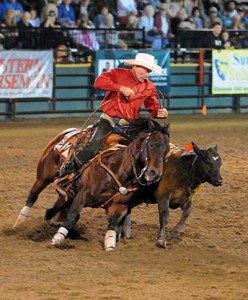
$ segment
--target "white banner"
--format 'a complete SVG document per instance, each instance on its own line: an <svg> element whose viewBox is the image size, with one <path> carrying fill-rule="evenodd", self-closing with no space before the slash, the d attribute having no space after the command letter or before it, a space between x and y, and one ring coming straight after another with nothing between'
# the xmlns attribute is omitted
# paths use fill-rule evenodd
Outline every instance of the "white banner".
<svg viewBox="0 0 248 300"><path fill-rule="evenodd" d="M0 98L51 98L53 89L53 51L12 51L0 51Z"/></svg>
<svg viewBox="0 0 248 300"><path fill-rule="evenodd" d="M235 50L212 50L212 72L213 76L212 87L212 94L248 94L248 50Z"/></svg>

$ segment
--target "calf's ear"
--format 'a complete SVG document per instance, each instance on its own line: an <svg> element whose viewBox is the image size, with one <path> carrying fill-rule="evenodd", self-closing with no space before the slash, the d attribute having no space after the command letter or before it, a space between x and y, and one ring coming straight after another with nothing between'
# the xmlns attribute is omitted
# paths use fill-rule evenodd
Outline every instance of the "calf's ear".
<svg viewBox="0 0 248 300"><path fill-rule="evenodd" d="M199 155L200 154L200 150L198 146L192 141L193 149L195 153Z"/></svg>
<svg viewBox="0 0 248 300"><path fill-rule="evenodd" d="M218 148L216 144L214 147L214 149L217 153L218 152Z"/></svg>

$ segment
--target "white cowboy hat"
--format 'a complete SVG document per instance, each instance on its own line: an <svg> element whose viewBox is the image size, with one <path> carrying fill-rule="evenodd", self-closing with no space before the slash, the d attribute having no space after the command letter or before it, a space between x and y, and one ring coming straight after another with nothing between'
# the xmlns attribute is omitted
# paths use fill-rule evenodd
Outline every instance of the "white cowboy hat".
<svg viewBox="0 0 248 300"><path fill-rule="evenodd" d="M135 59L133 60L128 61L124 62L124 65L131 66L140 66L155 72L160 73L158 74L162 73L162 68L158 65L155 64L155 57L152 55L144 53L137 53Z"/></svg>

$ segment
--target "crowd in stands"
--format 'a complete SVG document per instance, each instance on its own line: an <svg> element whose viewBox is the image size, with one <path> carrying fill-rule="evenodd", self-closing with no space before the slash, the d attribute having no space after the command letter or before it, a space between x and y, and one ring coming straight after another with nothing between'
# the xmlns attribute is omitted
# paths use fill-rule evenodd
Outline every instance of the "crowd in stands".
<svg viewBox="0 0 248 300"><path fill-rule="evenodd" d="M108 47L126 49L127 45L124 39L116 33L117 29L124 29L128 30L141 29L145 30L145 39L148 47L155 49L172 48L176 47L175 41L179 34L186 31L212 31L202 42L202 46L206 48L241 48L248 46L247 40L248 20L248 1L220 0L123 0L16 0L0 0L0 49L34 49L37 42L35 32L29 29L40 29L45 32L39 40L39 48L57 48L63 44L93 51L100 49L102 44L101 37L107 43ZM96 30L84 30L87 29L109 29L107 34L102 37L96 35Z"/></svg>

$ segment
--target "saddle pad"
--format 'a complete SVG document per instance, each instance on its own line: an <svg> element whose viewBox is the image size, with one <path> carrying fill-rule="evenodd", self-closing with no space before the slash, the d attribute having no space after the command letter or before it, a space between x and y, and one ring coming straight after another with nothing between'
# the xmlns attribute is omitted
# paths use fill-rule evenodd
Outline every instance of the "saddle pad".
<svg viewBox="0 0 248 300"><path fill-rule="evenodd" d="M54 147L54 151L56 151L64 161L67 161L70 157L73 151L73 148L79 139L83 142L81 143L85 143L88 141L88 137L92 130L92 124L85 129L83 130L77 129L73 130L65 135L63 139L57 144ZM123 143L125 139L124 137L117 134L111 134L106 138L104 149L108 147L113 144L116 144L122 141ZM118 149L124 145L116 146L116 148L112 150L114 150Z"/></svg>
<svg viewBox="0 0 248 300"><path fill-rule="evenodd" d="M54 151L56 151L64 161L68 160L71 154L71 150L75 144L78 138L78 134L83 131L79 130L81 129L76 129L66 134L62 140L57 144L54 147ZM85 130L85 134L87 133Z"/></svg>

